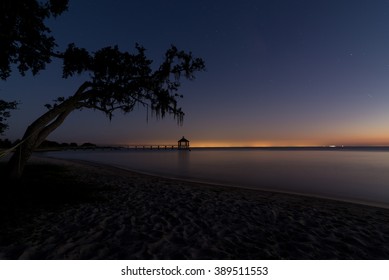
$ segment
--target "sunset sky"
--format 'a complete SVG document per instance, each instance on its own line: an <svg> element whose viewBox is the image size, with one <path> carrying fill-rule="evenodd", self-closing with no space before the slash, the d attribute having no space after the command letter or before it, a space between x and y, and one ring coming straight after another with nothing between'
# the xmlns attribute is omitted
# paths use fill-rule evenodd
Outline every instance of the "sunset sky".
<svg viewBox="0 0 389 280"><path fill-rule="evenodd" d="M173 144L184 135L195 146L301 146L324 145L389 145L389 0L325 0L321 1L303 0L211 0L133 0L129 1L109 0L70 0L69 10L49 23L61 51L71 42L92 51L110 45L118 45L123 50L133 51L136 42L142 44L157 65L166 50L172 44L205 59L207 71L198 73L196 81L184 82L181 92L185 97L179 102L186 114L183 126L178 126L175 120L169 117L162 120L147 119L146 110L142 107L127 115L116 114L111 122L101 113L86 110L72 113L61 127L48 138L60 142L93 142L99 144ZM14 140L21 137L29 123L46 111L44 105L59 96L70 96L83 81L81 77L62 79L60 62L54 62L37 76L22 77L15 71L9 80L0 82L0 94L3 99L22 101L19 110L14 111L5 137Z"/></svg>

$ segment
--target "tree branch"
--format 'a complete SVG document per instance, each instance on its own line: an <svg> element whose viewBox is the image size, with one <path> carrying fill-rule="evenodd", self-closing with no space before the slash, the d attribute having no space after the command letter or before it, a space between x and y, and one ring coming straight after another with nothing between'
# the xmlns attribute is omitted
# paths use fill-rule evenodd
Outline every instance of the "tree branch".
<svg viewBox="0 0 389 280"><path fill-rule="evenodd" d="M29 136L30 134L35 133L47 125L55 118L60 114L65 111L72 107L76 108L75 107L76 103L80 100L78 100L82 94L87 88L91 86L91 82L84 82L78 89L75 94L63 102L53 108L44 114L36 120L27 128L26 132L23 137L23 139Z"/></svg>
<svg viewBox="0 0 389 280"><path fill-rule="evenodd" d="M55 52L50 52L50 56L61 59L64 59L65 57L63 53Z"/></svg>
<svg viewBox="0 0 389 280"><path fill-rule="evenodd" d="M62 124L66 118L75 108L71 108L67 110L58 115L58 117L52 122L40 131L37 138L35 143L35 147L37 147L45 140L48 135Z"/></svg>

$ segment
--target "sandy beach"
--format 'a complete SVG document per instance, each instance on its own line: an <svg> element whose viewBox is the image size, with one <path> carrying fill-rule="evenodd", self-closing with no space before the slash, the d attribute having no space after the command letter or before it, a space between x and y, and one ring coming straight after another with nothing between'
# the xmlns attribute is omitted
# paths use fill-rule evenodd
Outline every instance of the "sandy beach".
<svg viewBox="0 0 389 280"><path fill-rule="evenodd" d="M58 166L60 176L56 182L48 180L43 189L25 191L22 198L10 201L2 206L0 234L0 259L232 259L389 259L389 210L376 207L309 197L195 183L144 175L104 165L52 159L34 158L34 166ZM41 182L47 179L41 177L33 180Z"/></svg>

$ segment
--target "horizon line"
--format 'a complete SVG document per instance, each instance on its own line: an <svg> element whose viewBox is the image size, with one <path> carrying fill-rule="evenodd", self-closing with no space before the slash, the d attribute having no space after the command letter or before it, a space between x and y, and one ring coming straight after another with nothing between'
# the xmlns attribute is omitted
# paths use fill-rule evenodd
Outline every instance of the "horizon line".
<svg viewBox="0 0 389 280"><path fill-rule="evenodd" d="M219 145L195 145L189 147L191 148L338 148L373 147L385 147L389 148L389 144L376 145L366 144L359 144L357 145L268 145L264 146L258 145ZM130 147L141 146L143 145L135 144L98 144L98 146L126 146ZM158 146L158 144L144 144L144 146ZM159 146L163 146L166 144L159 144ZM173 144L168 144L165 146L170 146Z"/></svg>

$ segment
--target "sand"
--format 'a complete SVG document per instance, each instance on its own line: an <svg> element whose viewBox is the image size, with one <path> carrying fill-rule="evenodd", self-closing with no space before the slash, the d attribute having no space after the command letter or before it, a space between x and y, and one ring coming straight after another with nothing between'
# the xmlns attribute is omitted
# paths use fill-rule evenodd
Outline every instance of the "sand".
<svg viewBox="0 0 389 280"><path fill-rule="evenodd" d="M380 208L317 198L187 182L140 174L103 165L52 159L33 159L36 164L45 163L65 167L62 175L70 179L66 184L76 183L78 190L62 199L54 199L54 203L47 203L41 208L32 206L17 208L3 220L0 232L0 259L209 259L389 259L389 210ZM53 190L57 187L55 183L50 185Z"/></svg>

